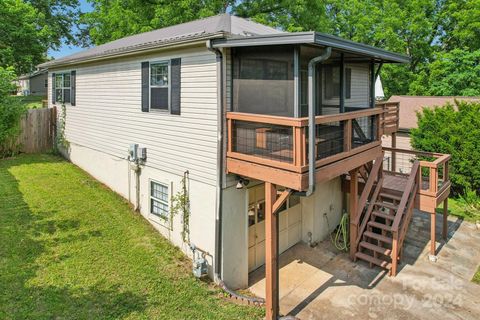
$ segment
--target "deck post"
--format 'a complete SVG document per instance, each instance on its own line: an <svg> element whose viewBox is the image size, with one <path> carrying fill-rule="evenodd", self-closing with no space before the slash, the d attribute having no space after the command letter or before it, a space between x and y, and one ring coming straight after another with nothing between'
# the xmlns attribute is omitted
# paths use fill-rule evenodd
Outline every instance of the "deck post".
<svg viewBox="0 0 480 320"><path fill-rule="evenodd" d="M358 208L358 178L359 168L355 168L349 172L350 176L350 193L349 210L350 232L350 258L355 261L356 247L355 243L358 235L357 234L358 228L354 221L355 221Z"/></svg>
<svg viewBox="0 0 480 320"><path fill-rule="evenodd" d="M278 264L278 243L279 239L278 230L278 220L277 216L274 212L273 209L276 199L276 186L269 182L265 182L265 247L266 253L265 266L266 288L266 320L276 320L279 315Z"/></svg>
<svg viewBox="0 0 480 320"><path fill-rule="evenodd" d="M394 172L396 172L396 153L397 152L393 151L391 152L392 162L391 170ZM396 132L393 132L391 135L391 148L394 149L396 148L397 142L396 136Z"/></svg>
<svg viewBox="0 0 480 320"><path fill-rule="evenodd" d="M448 197L444 200L443 207L443 224L442 235L444 240L448 239L447 238L448 224Z"/></svg>
<svg viewBox="0 0 480 320"><path fill-rule="evenodd" d="M435 209L432 213L431 211L431 235L430 254L431 256L435 256L436 250L436 216Z"/></svg>

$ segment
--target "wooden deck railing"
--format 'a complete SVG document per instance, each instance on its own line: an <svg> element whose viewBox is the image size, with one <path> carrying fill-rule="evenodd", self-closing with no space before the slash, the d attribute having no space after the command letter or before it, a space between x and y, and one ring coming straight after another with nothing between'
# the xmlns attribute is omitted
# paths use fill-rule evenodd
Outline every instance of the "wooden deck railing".
<svg viewBox="0 0 480 320"><path fill-rule="evenodd" d="M308 118L296 118L243 113L227 112L227 119L228 140L227 151L228 157L299 173L308 172ZM384 128L381 123L381 118L385 110L380 107L338 114L317 116L315 121L316 125L315 157L317 168L351 156L381 144L380 138Z"/></svg>
<svg viewBox="0 0 480 320"><path fill-rule="evenodd" d="M413 165L409 176L393 222L391 228L392 235L391 266L391 275L395 276L397 272L397 268L400 252L413 214L413 210L418 189L420 185L420 164L418 160L416 160Z"/></svg>
<svg viewBox="0 0 480 320"><path fill-rule="evenodd" d="M398 131L399 127L399 102L377 102L376 105L377 107L381 107L384 111L381 118L381 125L383 128L383 134L391 134Z"/></svg>
<svg viewBox="0 0 480 320"><path fill-rule="evenodd" d="M450 187L449 170L449 161L451 157L449 154L445 154L394 148L383 147L385 155L384 160L384 171L391 174L398 175L408 175L415 161L418 160L420 169L420 182L418 193L429 196L435 197L442 193L445 189Z"/></svg>
<svg viewBox="0 0 480 320"><path fill-rule="evenodd" d="M373 201L368 202L369 199L376 199L382 187L383 179L382 161L383 155L376 159L371 170L369 170L369 175L358 202L357 212L355 214L355 218L350 222L351 244L356 252L364 231L373 211L375 202Z"/></svg>

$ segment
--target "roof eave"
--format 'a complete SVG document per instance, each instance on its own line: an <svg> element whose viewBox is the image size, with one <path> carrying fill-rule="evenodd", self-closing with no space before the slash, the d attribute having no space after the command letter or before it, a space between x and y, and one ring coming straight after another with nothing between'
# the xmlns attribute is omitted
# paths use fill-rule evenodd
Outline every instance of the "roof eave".
<svg viewBox="0 0 480 320"><path fill-rule="evenodd" d="M105 60L122 57L135 55L144 53L148 53L164 49L170 49L201 44L203 42L209 39L221 38L225 36L225 32L220 32L218 33L205 35L201 37L186 39L179 41L173 41L161 43L142 45L144 46L138 46L129 50L123 50L108 54L102 54L94 56L62 61L53 60L48 62L43 63L37 66L40 69L56 68Z"/></svg>
<svg viewBox="0 0 480 320"><path fill-rule="evenodd" d="M371 57L384 62L403 63L409 63L411 59L407 56L359 43L333 36L316 32L300 32L296 33L281 33L273 35L256 36L248 37L236 37L219 39L213 40L213 47L219 48L234 47L245 47L252 46L273 45L300 44L314 44L322 46L327 46L344 51Z"/></svg>

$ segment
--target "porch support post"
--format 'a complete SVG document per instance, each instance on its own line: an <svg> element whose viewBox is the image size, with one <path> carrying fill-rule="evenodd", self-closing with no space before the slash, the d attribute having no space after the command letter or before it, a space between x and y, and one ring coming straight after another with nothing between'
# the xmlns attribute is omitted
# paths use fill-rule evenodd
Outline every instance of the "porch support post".
<svg viewBox="0 0 480 320"><path fill-rule="evenodd" d="M448 223L448 197L444 200L443 207L443 228L442 233L444 241L445 240L447 239Z"/></svg>
<svg viewBox="0 0 480 320"><path fill-rule="evenodd" d="M276 199L276 186L269 182L265 182L265 243L266 253L265 266L266 288L266 320L276 320L279 315L279 304L278 271L278 244L279 240L278 229L278 218L273 209Z"/></svg>
<svg viewBox="0 0 480 320"><path fill-rule="evenodd" d="M358 208L358 178L359 168L355 168L349 172L350 176L350 193L349 210L350 232L350 258L355 261L356 247L355 243L356 243L358 228L354 221L355 221Z"/></svg>
<svg viewBox="0 0 480 320"><path fill-rule="evenodd" d="M434 209L432 213L431 211L431 235L430 254L431 256L435 256L436 252L436 214Z"/></svg>
<svg viewBox="0 0 480 320"><path fill-rule="evenodd" d="M394 172L396 172L396 152L394 151L391 152L392 159L392 163L391 170ZM397 144L396 137L396 132L393 132L391 135L391 147L392 149L396 149Z"/></svg>
<svg viewBox="0 0 480 320"><path fill-rule="evenodd" d="M370 68L371 72L370 75L371 79L370 90L370 107L373 108L375 107L375 80L376 82L375 75L375 62L372 60L370 64Z"/></svg>
<svg viewBox="0 0 480 320"><path fill-rule="evenodd" d="M345 111L345 68L344 57L344 53L341 53L340 72L340 113L344 113Z"/></svg>

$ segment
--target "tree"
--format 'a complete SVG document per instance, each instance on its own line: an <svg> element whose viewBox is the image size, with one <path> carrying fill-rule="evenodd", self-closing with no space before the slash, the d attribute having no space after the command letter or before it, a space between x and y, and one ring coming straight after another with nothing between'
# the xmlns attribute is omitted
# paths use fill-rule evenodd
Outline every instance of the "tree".
<svg viewBox="0 0 480 320"><path fill-rule="evenodd" d="M422 112L417 114L418 122L418 128L411 130L412 145L414 149L427 151L444 153L453 155L450 161L450 176L452 183L454 192L458 194L464 194L469 190L473 190L480 195L480 109L480 104L476 103L456 102L455 106L449 105L432 109L425 108Z"/></svg>
<svg viewBox="0 0 480 320"><path fill-rule="evenodd" d="M0 39L0 67L13 66L17 73L30 72L36 64L45 60L45 57L48 46L49 30L43 23L43 16L38 14L36 10L30 5L18 0L4 0L0 8Z"/></svg>
<svg viewBox="0 0 480 320"><path fill-rule="evenodd" d="M472 52L461 49L455 49L449 52L440 52L436 54L435 58L416 78L410 85L410 94L423 95L445 96L449 95L472 96L480 95L480 49Z"/></svg>
<svg viewBox="0 0 480 320"><path fill-rule="evenodd" d="M98 45L127 36L149 31L221 13L226 11L227 7L233 3L233 0L205 0L201 1L195 0L170 1L166 0L152 0L148 1L140 0L91 0L93 7L93 11L82 15L80 20L83 25L83 39L85 43L89 42Z"/></svg>
<svg viewBox="0 0 480 320"><path fill-rule="evenodd" d="M480 50L480 0L446 0L443 6L440 16L442 32L440 38L441 45L447 50L451 50L455 48L468 48L472 50Z"/></svg>

